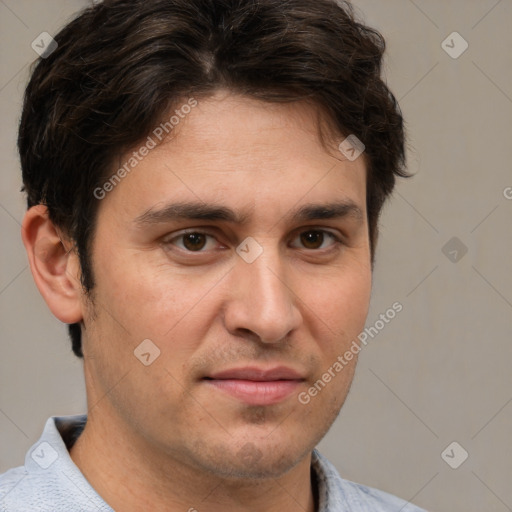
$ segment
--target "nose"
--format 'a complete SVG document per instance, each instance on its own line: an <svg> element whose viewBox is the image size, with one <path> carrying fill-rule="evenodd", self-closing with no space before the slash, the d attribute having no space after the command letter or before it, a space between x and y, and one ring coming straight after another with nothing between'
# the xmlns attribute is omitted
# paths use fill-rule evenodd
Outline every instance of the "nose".
<svg viewBox="0 0 512 512"><path fill-rule="evenodd" d="M228 284L229 295L224 312L224 318L225 326L231 334L244 337L255 337L260 341L266 343L278 343L283 341L302 323L302 316L297 306L299 300L294 294L288 281L285 263L281 261L278 249L272 251L267 248L254 262L248 263L239 257L230 275L230 280Z"/></svg>

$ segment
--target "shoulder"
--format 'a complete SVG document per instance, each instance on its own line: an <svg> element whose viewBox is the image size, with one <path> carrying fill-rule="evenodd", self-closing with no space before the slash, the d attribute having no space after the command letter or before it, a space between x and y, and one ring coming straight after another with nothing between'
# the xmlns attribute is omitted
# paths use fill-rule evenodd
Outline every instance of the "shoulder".
<svg viewBox="0 0 512 512"><path fill-rule="evenodd" d="M345 483L354 487L354 489L359 495L369 510L383 512L426 512L425 510L403 499L383 491L345 480Z"/></svg>
<svg viewBox="0 0 512 512"><path fill-rule="evenodd" d="M0 476L0 512L68 512L72 510L99 510L106 511L112 509L96 506L100 502L97 495L72 474L67 474L59 467L49 471L35 471L24 466L11 469Z"/></svg>
<svg viewBox="0 0 512 512"><path fill-rule="evenodd" d="M13 468L0 475L0 512L25 512L29 510L33 512L68 512L72 510L88 510L111 511L111 509L96 493L73 462L67 449L65 441L61 435L65 427L69 428L73 425L79 425L83 420L83 416L58 418L52 417L46 423L42 436L27 452L24 466Z"/></svg>
<svg viewBox="0 0 512 512"><path fill-rule="evenodd" d="M43 479L27 469L24 465L9 470L0 475L0 512L19 512L29 510L36 512L41 512L48 509L52 504L48 502L48 498L54 493L56 487L51 479Z"/></svg>
<svg viewBox="0 0 512 512"><path fill-rule="evenodd" d="M333 465L322 455L314 449L312 457L312 465L317 477L319 496L319 512L337 512L342 510L349 512L426 512L426 511L406 501L386 492L343 479Z"/></svg>
<svg viewBox="0 0 512 512"><path fill-rule="evenodd" d="M13 468L4 473L0 475L0 510L3 512L4 508L1 508L4 505L7 495L13 491L17 485L22 479L26 478L28 474L24 467L20 465L20 467Z"/></svg>

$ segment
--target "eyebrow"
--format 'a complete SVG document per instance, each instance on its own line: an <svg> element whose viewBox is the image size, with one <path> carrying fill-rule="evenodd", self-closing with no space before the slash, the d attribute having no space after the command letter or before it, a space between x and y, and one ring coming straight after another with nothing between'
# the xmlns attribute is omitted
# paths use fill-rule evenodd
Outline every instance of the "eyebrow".
<svg viewBox="0 0 512 512"><path fill-rule="evenodd" d="M238 213L228 207L198 202L179 202L166 205L160 208L151 208L136 218L135 223L141 226L164 223L180 220L193 220L222 221L240 224L247 223L250 217L249 213ZM283 218L290 221L302 222L316 220L337 219L347 217L352 217L360 222L364 217L362 209L350 199L327 203L312 203L304 205L287 213Z"/></svg>

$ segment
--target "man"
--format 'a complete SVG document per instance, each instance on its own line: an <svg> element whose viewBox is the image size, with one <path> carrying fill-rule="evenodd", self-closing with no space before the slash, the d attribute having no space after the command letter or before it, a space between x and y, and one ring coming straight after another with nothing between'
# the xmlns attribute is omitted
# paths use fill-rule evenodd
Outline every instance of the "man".
<svg viewBox="0 0 512 512"><path fill-rule="evenodd" d="M83 358L88 404L87 416L49 418L41 438L29 451L24 465L0 476L3 510L235 511L419 511L417 507L385 493L341 479L332 465L314 449L334 422L350 388L359 348L355 341L363 329L368 310L379 213L398 176L405 176L403 122L396 102L379 76L384 43L379 33L356 22L349 5L326 0L108 0L84 11L55 37L56 44L38 63L27 88L18 139L28 207L21 231L34 279L53 315L68 324L74 353ZM338 360L349 350L355 357Z"/></svg>

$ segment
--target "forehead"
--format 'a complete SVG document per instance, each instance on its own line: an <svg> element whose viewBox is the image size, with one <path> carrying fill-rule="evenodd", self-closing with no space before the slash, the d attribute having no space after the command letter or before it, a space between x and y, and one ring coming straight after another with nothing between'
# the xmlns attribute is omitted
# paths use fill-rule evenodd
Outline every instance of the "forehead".
<svg viewBox="0 0 512 512"><path fill-rule="evenodd" d="M179 122L169 135L168 142L176 140L176 146L194 146L196 152L235 157L264 157L270 149L273 160L281 153L285 158L290 158L290 149L294 149L298 156L305 153L335 151L334 144L329 149L324 143L325 139L334 138L331 127L327 120L326 116L318 105L304 101L281 103L272 103L220 90L213 95L197 101L197 106Z"/></svg>
<svg viewBox="0 0 512 512"><path fill-rule="evenodd" d="M108 195L106 203L123 202L128 210L139 215L156 204L174 199L224 203L230 203L234 209L238 200L268 206L270 201L289 204L304 198L304 202L314 202L320 199L332 202L342 197L357 203L361 210L365 211L366 168L363 156L352 163L336 148L344 136L336 138L328 128L320 108L305 102L283 103L269 103L221 91L211 97L191 101L186 98L163 117L163 124L150 134L151 141L157 144L136 161L136 165ZM141 153L139 145L120 159L119 167L134 158L133 153ZM158 139L163 127L169 132L161 143ZM192 108L182 108L192 104Z"/></svg>

